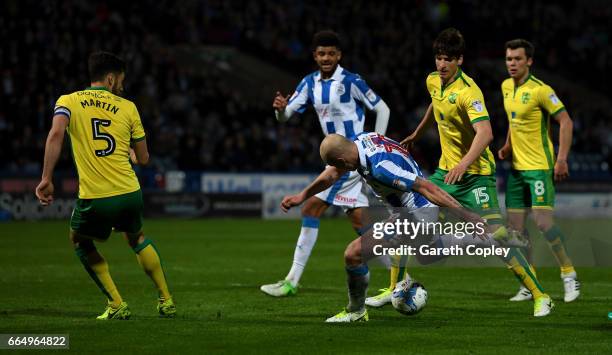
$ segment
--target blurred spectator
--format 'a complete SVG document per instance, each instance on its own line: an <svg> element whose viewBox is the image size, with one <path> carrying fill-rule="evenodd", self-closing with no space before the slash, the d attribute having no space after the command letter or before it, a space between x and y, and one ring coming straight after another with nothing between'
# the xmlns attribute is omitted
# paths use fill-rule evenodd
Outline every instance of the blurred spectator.
<svg viewBox="0 0 612 355"><path fill-rule="evenodd" d="M458 27L465 35L468 47L465 70L480 86L486 98L496 138L494 145L499 148L505 137L507 123L499 91L504 71L492 72L479 64L484 59L496 61L503 67L503 44L508 38L525 37L536 44L535 75L541 67L593 91L604 90L612 64L610 41L612 10L605 1L567 2L524 1L509 6L498 2L420 0L406 4L357 0L342 2L300 0L285 4L271 1L129 1L109 1L105 2L6 0L0 6L0 152L0 173L37 174L41 168L44 145L55 100L62 94L81 89L88 85L86 60L89 52L102 49L118 53L128 61L126 96L137 103L146 130L154 169L161 171L169 169L224 171L318 171L321 167L317 146L322 137L315 114L307 112L303 118L282 125L275 122L270 102L253 102L224 80L224 70L214 66L202 68L196 74L176 63L173 49L178 45L230 45L255 55L300 77L313 70L310 42L313 32L330 27L343 37L343 67L361 73L375 91L382 96L392 109L388 135L399 140L415 128L429 102L424 85L426 74L435 69L430 45L440 29L450 26ZM573 151L576 155L597 153L601 164L608 164L612 158L611 112L578 98L574 88L566 87L558 92L576 123ZM433 134L415 148L413 153L427 171L435 168L439 150ZM58 169L71 169L70 154L66 148Z"/></svg>

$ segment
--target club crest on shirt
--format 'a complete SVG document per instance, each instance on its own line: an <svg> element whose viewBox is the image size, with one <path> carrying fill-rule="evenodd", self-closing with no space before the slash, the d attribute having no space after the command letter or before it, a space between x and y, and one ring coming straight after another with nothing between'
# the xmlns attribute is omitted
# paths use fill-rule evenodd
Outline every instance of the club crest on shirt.
<svg viewBox="0 0 612 355"><path fill-rule="evenodd" d="M475 111L479 113L482 112L484 108L482 102L480 100L476 100L471 103L473 104L471 104Z"/></svg>
<svg viewBox="0 0 612 355"><path fill-rule="evenodd" d="M559 100L555 93L552 93L549 97L550 101L555 105L559 104L560 101Z"/></svg>
<svg viewBox="0 0 612 355"><path fill-rule="evenodd" d="M522 94L521 100L522 104L527 104L530 99L530 93L526 92Z"/></svg>
<svg viewBox="0 0 612 355"><path fill-rule="evenodd" d="M453 92L449 95L448 100L451 104L455 104L456 103L457 95L457 94Z"/></svg>
<svg viewBox="0 0 612 355"><path fill-rule="evenodd" d="M343 84L338 84L336 88L336 91L339 96L343 95L345 92L345 88Z"/></svg>
<svg viewBox="0 0 612 355"><path fill-rule="evenodd" d="M376 100L377 99L377 95L370 89L366 92L365 96L369 99L368 100L372 102Z"/></svg>

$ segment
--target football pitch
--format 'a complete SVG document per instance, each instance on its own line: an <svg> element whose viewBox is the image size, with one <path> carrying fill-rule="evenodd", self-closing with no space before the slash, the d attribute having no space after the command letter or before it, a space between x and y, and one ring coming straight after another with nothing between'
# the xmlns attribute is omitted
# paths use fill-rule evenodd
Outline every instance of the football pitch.
<svg viewBox="0 0 612 355"><path fill-rule="evenodd" d="M0 223L0 334L70 334L70 352L85 353L141 353L178 354L220 352L271 353L526 353L612 353L612 319L608 319L608 312L612 312L612 267L578 267L583 294L576 302L565 305L558 267L538 268L538 276L556 304L553 314L539 320L532 316L532 302L507 302L518 288L516 280L504 267L413 267L410 274L425 285L429 294L428 304L420 314L410 317L399 314L389 305L381 309L370 309L369 323L329 325L322 322L341 310L348 302L342 256L345 245L355 237L346 219L323 219L319 238L301 282L302 287L295 297L276 299L259 292L260 284L274 282L284 277L290 266L299 226L299 221L274 221L225 219L203 220L149 220L145 221L145 234L154 241L161 254L171 290L177 303L178 315L175 319L159 319L156 313L156 292L138 264L132 251L118 234L98 247L108 261L116 284L133 312L130 321L96 321L95 317L104 310L105 300L74 254L67 236L68 221ZM611 222L590 220L586 221L560 221L560 226L580 232L580 236L572 236L570 245L578 243L581 236L604 231ZM388 284L386 269L372 267L369 295Z"/></svg>

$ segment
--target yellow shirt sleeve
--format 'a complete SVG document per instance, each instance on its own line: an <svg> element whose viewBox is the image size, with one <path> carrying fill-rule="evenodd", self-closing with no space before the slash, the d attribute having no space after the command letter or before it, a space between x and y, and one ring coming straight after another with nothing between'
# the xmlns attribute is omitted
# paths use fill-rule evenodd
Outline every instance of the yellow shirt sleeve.
<svg viewBox="0 0 612 355"><path fill-rule="evenodd" d="M131 140L134 141L139 141L144 139L145 138L145 134L143 126L137 109L135 105L133 105L133 112L130 117L131 117Z"/></svg>
<svg viewBox="0 0 612 355"><path fill-rule="evenodd" d="M561 101L556 95L553 89L549 85L545 85L540 87L538 91L538 98L537 96L539 106L550 115L553 116L559 112L565 109L564 105Z"/></svg>
<svg viewBox="0 0 612 355"><path fill-rule="evenodd" d="M70 97L69 95L62 95L56 102L54 109L54 116L57 115L64 115L69 119L71 118L72 110L71 112Z"/></svg>
<svg viewBox="0 0 612 355"><path fill-rule="evenodd" d="M467 114L469 119L472 124L484 120L489 120L489 115L484 102L484 98L482 93L479 88L475 87L471 87L460 95L460 100L461 105Z"/></svg>

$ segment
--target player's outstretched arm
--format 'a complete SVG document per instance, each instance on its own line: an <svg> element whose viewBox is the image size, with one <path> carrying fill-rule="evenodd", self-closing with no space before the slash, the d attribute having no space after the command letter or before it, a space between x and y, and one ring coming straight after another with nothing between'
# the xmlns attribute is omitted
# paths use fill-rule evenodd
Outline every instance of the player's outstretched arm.
<svg viewBox="0 0 612 355"><path fill-rule="evenodd" d="M401 145L410 150L412 144L419 140L423 134L431 125L434 119L433 110L433 104L430 104L424 116L418 126L413 133L400 142Z"/></svg>
<svg viewBox="0 0 612 355"><path fill-rule="evenodd" d="M461 204L449 194L436 185L425 179L417 177L412 187L413 190L423 195L426 199L440 207L447 207L449 212L467 222L486 224L484 220L477 214L463 208Z"/></svg>
<svg viewBox="0 0 612 355"><path fill-rule="evenodd" d="M386 103L382 99L374 106L373 111L376 112L376 118L375 131L381 135L385 135L388 125L390 113L390 110Z"/></svg>
<svg viewBox="0 0 612 355"><path fill-rule="evenodd" d="M492 129L489 120L485 120L477 122L472 125L476 133L469 150L465 156L461 160L457 166L452 169L445 175L445 184L453 184L458 181L461 181L463 175L467 169L482 153L486 149L493 139Z"/></svg>
<svg viewBox="0 0 612 355"><path fill-rule="evenodd" d="M69 118L62 114L53 116L53 122L46 141L42 177L40 182L36 189L36 195L42 205L49 205L53 200L54 187L52 181L53 172L61 153L65 131L69 123Z"/></svg>
<svg viewBox="0 0 612 355"><path fill-rule="evenodd" d="M556 181L561 181L569 176L569 172L567 160L572 141L573 129L573 123L567 111L563 110L555 115L554 118L560 125L559 136L559 149L554 168L554 177Z"/></svg>
<svg viewBox="0 0 612 355"><path fill-rule="evenodd" d="M291 208L299 205L312 196L332 186L346 171L337 168L332 166L328 166L313 182L298 194L285 196L281 203L281 208L285 213Z"/></svg>
<svg viewBox="0 0 612 355"><path fill-rule="evenodd" d="M285 122L289 120L293 113L291 110L287 110L288 102L291 95L284 96L278 91L277 91L273 101L273 105L272 105L275 110L275 114L276 118L279 122Z"/></svg>
<svg viewBox="0 0 612 355"><path fill-rule="evenodd" d="M449 194L434 184L429 181L419 177L418 176L412 186L412 190L413 190L423 195L426 199L440 207L457 208L462 207L460 203Z"/></svg>

